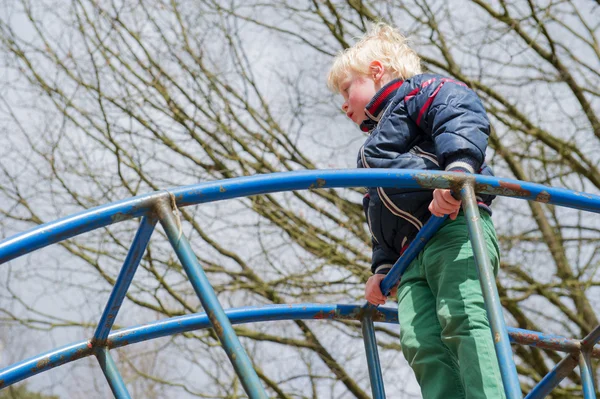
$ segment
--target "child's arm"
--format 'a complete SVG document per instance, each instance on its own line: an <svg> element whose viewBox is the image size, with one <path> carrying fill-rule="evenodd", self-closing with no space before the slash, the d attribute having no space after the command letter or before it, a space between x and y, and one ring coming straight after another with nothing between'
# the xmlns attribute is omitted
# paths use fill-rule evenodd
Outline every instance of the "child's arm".
<svg viewBox="0 0 600 399"><path fill-rule="evenodd" d="M484 161L490 128L489 121L483 105L476 93L467 87L464 83L441 77L434 77L423 82L413 83L415 87L405 98L405 105L410 118L434 141L436 148L436 154L441 167L449 171L460 171L470 173L477 173Z"/></svg>
<svg viewBox="0 0 600 399"><path fill-rule="evenodd" d="M374 305L380 305L386 303L386 298L382 293L379 285L381 281L386 275L398 258L384 249L371 232L372 256L372 263L371 270L373 274L368 280L365 287L365 299L370 303ZM368 221L368 213L370 198L368 194L363 197L363 210ZM389 295L395 295L395 289Z"/></svg>
<svg viewBox="0 0 600 399"><path fill-rule="evenodd" d="M448 214L451 220L455 220L458 214L459 208L460 210L461 200L454 198L451 191L447 189L435 189L433 193L433 199L428 208L431 213L437 217L441 217Z"/></svg>
<svg viewBox="0 0 600 399"><path fill-rule="evenodd" d="M464 83L445 78L437 77L420 83L405 99L405 104L411 118L426 134L431 136L436 146L436 154L441 166L448 171L478 173L484 161L490 128L486 112L477 94L468 88ZM449 190L435 189L433 195L433 200L428 208L434 216L450 215L452 221L456 218L462 202L454 198Z"/></svg>
<svg viewBox="0 0 600 399"><path fill-rule="evenodd" d="M374 238L372 238L372 246L373 250L372 263L372 267L371 267L373 274L368 280L365 287L365 299L370 303L374 305L380 305L385 304L387 297L383 295L380 288L380 284L394 264L397 259L395 259L394 255L388 253L380 246ZM395 296L397 288L396 287L390 291L390 296Z"/></svg>
<svg viewBox="0 0 600 399"><path fill-rule="evenodd" d="M382 294L380 286L381 282L386 276L385 274L373 274L368 280L365 287L365 299L370 303L374 305L382 305L386 303L387 297ZM390 291L390 296L394 297L397 293L397 285Z"/></svg>

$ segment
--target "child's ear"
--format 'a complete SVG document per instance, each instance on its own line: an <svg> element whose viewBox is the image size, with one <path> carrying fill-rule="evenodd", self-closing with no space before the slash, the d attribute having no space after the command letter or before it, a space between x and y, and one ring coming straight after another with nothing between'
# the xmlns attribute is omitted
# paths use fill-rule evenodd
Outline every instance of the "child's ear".
<svg viewBox="0 0 600 399"><path fill-rule="evenodd" d="M372 77L374 81L378 81L382 78L385 73L385 68L382 63L378 60L375 60L370 63L369 68L369 73L371 77Z"/></svg>

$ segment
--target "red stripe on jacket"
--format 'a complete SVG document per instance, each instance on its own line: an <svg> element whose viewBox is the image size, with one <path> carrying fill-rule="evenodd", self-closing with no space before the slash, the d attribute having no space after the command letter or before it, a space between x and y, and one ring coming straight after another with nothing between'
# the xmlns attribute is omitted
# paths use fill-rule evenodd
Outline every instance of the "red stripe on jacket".
<svg viewBox="0 0 600 399"><path fill-rule="evenodd" d="M386 100L391 93L399 88L403 83L403 81L398 81L397 83L393 84L387 88L386 89L372 105L368 110L371 115L374 115L378 108L384 100Z"/></svg>
<svg viewBox="0 0 600 399"><path fill-rule="evenodd" d="M420 125L420 122L424 114L429 108L431 104L442 87L446 82L450 82L461 86L468 87L465 83L448 78L442 78L439 85L429 97L425 103L420 110L416 123L418 125ZM420 86L416 88L407 95L404 100L406 102L414 98L417 93L422 89L426 87L438 79L433 78L424 82Z"/></svg>

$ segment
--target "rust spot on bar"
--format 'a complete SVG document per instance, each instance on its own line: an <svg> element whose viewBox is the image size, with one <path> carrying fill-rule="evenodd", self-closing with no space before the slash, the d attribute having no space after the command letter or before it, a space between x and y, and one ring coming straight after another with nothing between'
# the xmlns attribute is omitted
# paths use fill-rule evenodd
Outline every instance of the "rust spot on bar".
<svg viewBox="0 0 600 399"><path fill-rule="evenodd" d="M382 312L376 311L372 313L372 320L375 322L382 322L386 321L386 317L385 316Z"/></svg>
<svg viewBox="0 0 600 399"><path fill-rule="evenodd" d="M219 190L221 193L226 192L226 188L222 186L221 187L220 185Z"/></svg>
<svg viewBox="0 0 600 399"><path fill-rule="evenodd" d="M0 388L2 388L4 386L5 382L4 380L0 380Z"/></svg>
<svg viewBox="0 0 600 399"><path fill-rule="evenodd" d="M501 337L500 333L496 332L495 335L495 342L498 343L501 341Z"/></svg>
<svg viewBox="0 0 600 399"><path fill-rule="evenodd" d="M117 346L117 341L116 343L115 339L107 339L105 343L105 346L109 349L114 349L114 348L126 346L130 344L130 341L125 339L119 342L118 341L119 346ZM123 336L117 336L119 337L114 337L116 338L120 338Z"/></svg>
<svg viewBox="0 0 600 399"><path fill-rule="evenodd" d="M475 192L481 192L494 195L498 195L512 197L530 197L531 193L529 190L523 189L521 185L512 182L508 182L500 180L498 187L486 184L475 184Z"/></svg>
<svg viewBox="0 0 600 399"><path fill-rule="evenodd" d="M316 183L312 183L309 187L308 189L310 190L324 187L326 184L326 180L321 178L316 179Z"/></svg>
<svg viewBox="0 0 600 399"><path fill-rule="evenodd" d="M474 177L469 175L462 175L454 176L456 175L447 174L432 176L425 174L418 174L413 177L421 187L430 189L441 188L449 188L456 192L459 192L462 186L466 183L470 181L474 181Z"/></svg>
<svg viewBox="0 0 600 399"><path fill-rule="evenodd" d="M499 183L500 187L513 192L517 193L521 193L524 195L528 195L531 193L527 190L524 190L521 186L521 185L515 183L509 182L500 181Z"/></svg>
<svg viewBox="0 0 600 399"><path fill-rule="evenodd" d="M581 341L558 336L541 336L535 333L514 332L510 335L516 343L523 344L540 348L572 353L579 353L581 349ZM593 352L600 356L600 347L595 347Z"/></svg>
<svg viewBox="0 0 600 399"><path fill-rule="evenodd" d="M126 220L130 219L133 217L131 215L120 212L117 212L116 214L111 217L112 223L117 223Z"/></svg>
<svg viewBox="0 0 600 399"><path fill-rule="evenodd" d="M36 371L41 370L47 366L50 362L50 358L48 357L47 357L43 359L39 361L38 361L33 369L33 371Z"/></svg>
<svg viewBox="0 0 600 399"><path fill-rule="evenodd" d="M519 332L515 334L514 333L515 338L519 338L517 342L524 343L534 343L539 342L539 335L531 333L523 333Z"/></svg>
<svg viewBox="0 0 600 399"><path fill-rule="evenodd" d="M317 319L334 319L336 315L336 311L334 310L332 310L326 313L322 311L319 312L312 318Z"/></svg>
<svg viewBox="0 0 600 399"><path fill-rule="evenodd" d="M214 313L212 311L207 314L214 330L219 338L224 336L224 330L222 326L216 317Z"/></svg>
<svg viewBox="0 0 600 399"><path fill-rule="evenodd" d="M97 348L98 347L107 346L107 339L101 339L97 340L96 338L93 338L87 342L87 347L91 349L95 347Z"/></svg>
<svg viewBox="0 0 600 399"><path fill-rule="evenodd" d="M565 362L568 359L569 367L564 367L560 368L556 371L557 379L561 380L565 378L572 372L575 367L579 362L578 361L579 354L571 354L570 358L565 358Z"/></svg>
<svg viewBox="0 0 600 399"><path fill-rule="evenodd" d="M80 349L79 349L71 356L69 360L72 361L85 357L91 353L91 350L88 348L82 348Z"/></svg>
<svg viewBox="0 0 600 399"><path fill-rule="evenodd" d="M541 191L536 197L536 201L539 202L543 203L547 203L549 202L551 197L549 193L546 191Z"/></svg>

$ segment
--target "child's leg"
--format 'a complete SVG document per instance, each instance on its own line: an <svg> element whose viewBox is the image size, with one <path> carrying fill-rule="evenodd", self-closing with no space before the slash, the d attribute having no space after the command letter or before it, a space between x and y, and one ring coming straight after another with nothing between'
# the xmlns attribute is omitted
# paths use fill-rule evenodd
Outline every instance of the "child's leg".
<svg viewBox="0 0 600 399"><path fill-rule="evenodd" d="M422 273L419 256L411 265L402 278L398 293L399 316L402 350L405 357L415 373L424 399L464 399L465 397L456 359L447 347L441 340L441 327L436 312L436 301Z"/></svg>
<svg viewBox="0 0 600 399"><path fill-rule="evenodd" d="M461 378L465 388L466 398L501 398L505 397L491 333L483 299L481 288L470 242L468 236L465 217L461 213L456 221L445 223L423 252L423 260L426 276L436 300L437 315L442 329L441 334L442 340L459 360ZM499 254L495 232L491 219L487 214L482 212L481 219L486 237L488 253L496 275L499 262Z"/></svg>

